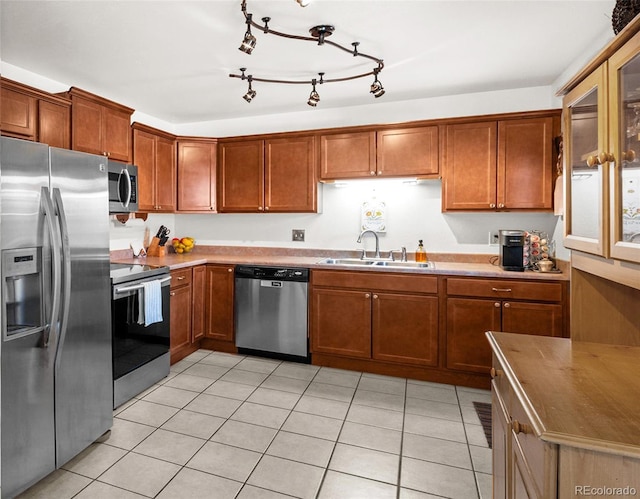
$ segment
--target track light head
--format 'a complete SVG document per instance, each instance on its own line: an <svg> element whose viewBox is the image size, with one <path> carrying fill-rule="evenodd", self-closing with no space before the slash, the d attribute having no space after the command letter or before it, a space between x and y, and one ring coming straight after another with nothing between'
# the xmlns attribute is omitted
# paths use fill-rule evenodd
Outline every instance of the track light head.
<svg viewBox="0 0 640 499"><path fill-rule="evenodd" d="M385 91L382 85L378 79L378 76L379 70L377 67L374 71L374 81L371 86L370 89L370 93L373 94L375 98L378 98L384 95Z"/></svg>
<svg viewBox="0 0 640 499"><path fill-rule="evenodd" d="M250 55L255 47L256 43L256 39L251 32L251 24L252 14L248 13L246 21L247 27L247 31L246 31L242 42L239 48L239 50L245 53Z"/></svg>
<svg viewBox="0 0 640 499"><path fill-rule="evenodd" d="M307 104L312 107L316 107L319 101L320 101L320 97L316 90L316 83L317 83L316 79L313 79L312 82L313 87L308 100Z"/></svg>
<svg viewBox="0 0 640 499"><path fill-rule="evenodd" d="M256 95L256 91L252 89L252 78L250 74L247 78L249 83L247 92L243 97L247 103L250 103Z"/></svg>

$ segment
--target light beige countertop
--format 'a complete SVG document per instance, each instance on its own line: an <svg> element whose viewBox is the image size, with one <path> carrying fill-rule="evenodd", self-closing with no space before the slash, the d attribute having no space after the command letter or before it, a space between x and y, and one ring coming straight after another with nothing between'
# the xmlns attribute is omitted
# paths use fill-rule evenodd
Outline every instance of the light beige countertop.
<svg viewBox="0 0 640 499"><path fill-rule="evenodd" d="M516 395L530 418L535 434L546 442L640 458L640 380L639 371L640 347L573 341L569 339L496 332L488 332L488 339Z"/></svg>
<svg viewBox="0 0 640 499"><path fill-rule="evenodd" d="M503 279L523 279L565 281L569 280L569 271L567 262L558 261L563 273L545 273L530 271L521 272L505 271L499 265L490 263L491 258L498 259L493 255L445 254L429 254L429 260L435 263L435 269L419 268L388 268L376 266L351 266L317 263L325 258L357 258L355 252L343 251L278 248L198 246L189 254L175 254L167 247L168 254L162 257L147 257L133 258L131 250L111 251L111 262L117 263L144 264L154 266L167 266L172 270L204 264L285 266L327 270L406 273L416 274L447 275L474 277L493 277Z"/></svg>

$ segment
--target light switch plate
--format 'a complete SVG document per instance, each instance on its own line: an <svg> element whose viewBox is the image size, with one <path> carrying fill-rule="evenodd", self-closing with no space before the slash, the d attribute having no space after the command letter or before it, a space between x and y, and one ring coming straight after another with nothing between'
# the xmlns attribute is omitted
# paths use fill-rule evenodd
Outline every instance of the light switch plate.
<svg viewBox="0 0 640 499"><path fill-rule="evenodd" d="M292 241L300 242L304 242L305 238L305 230L303 229L293 229L292 232Z"/></svg>

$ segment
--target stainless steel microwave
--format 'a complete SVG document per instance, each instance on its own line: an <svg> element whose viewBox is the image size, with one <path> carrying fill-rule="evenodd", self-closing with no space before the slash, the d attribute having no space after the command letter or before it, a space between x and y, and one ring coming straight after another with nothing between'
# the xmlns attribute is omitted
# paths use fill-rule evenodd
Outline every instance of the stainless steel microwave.
<svg viewBox="0 0 640 499"><path fill-rule="evenodd" d="M108 161L109 209L109 214L126 213L138 211L138 170L136 165L126 164L113 161Z"/></svg>

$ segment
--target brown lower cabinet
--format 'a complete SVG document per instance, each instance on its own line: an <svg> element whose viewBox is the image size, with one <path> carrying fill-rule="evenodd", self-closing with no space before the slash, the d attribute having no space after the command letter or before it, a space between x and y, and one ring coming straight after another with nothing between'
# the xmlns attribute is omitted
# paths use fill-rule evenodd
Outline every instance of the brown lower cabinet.
<svg viewBox="0 0 640 499"><path fill-rule="evenodd" d="M233 266L223 265L199 265L171 271L171 295L170 344L171 364L178 361L202 347L221 351L235 351L234 333L233 285L234 281Z"/></svg>
<svg viewBox="0 0 640 499"><path fill-rule="evenodd" d="M221 265L211 264L206 266L206 304L205 308L206 318L206 331L205 335L206 339L215 340L226 342L229 348L235 349L234 342L234 269L233 265Z"/></svg>
<svg viewBox="0 0 640 499"><path fill-rule="evenodd" d="M448 369L470 372L489 373L491 366L491 349L484 335L486 331L504 331L516 333L561 337L568 335L568 326L563 306L566 290L565 284L558 282L538 282L530 280L507 280L468 278L447 278L446 317L446 365Z"/></svg>
<svg viewBox="0 0 640 499"><path fill-rule="evenodd" d="M205 311L207 284L206 283L206 265L200 265L192 268L192 322L191 341L194 343L205 337L206 327L206 315Z"/></svg>
<svg viewBox="0 0 640 499"><path fill-rule="evenodd" d="M562 337L568 335L568 315L565 311L568 291L567 281L547 281L531 279L505 279L386 273L366 271L312 270L310 298L310 329L312 360L314 364L388 374L440 382L488 388L491 363L491 350L484 333L489 330Z"/></svg>
<svg viewBox="0 0 640 499"><path fill-rule="evenodd" d="M184 357L196 349L192 347L192 305L193 301L192 288L192 268L171 271L170 300L170 354L172 364Z"/></svg>
<svg viewBox="0 0 640 499"><path fill-rule="evenodd" d="M310 312L312 354L324 354L402 364L436 366L438 362L438 311L437 278L432 276L414 276L391 274L364 273L337 271L313 271L312 276L312 286Z"/></svg>

